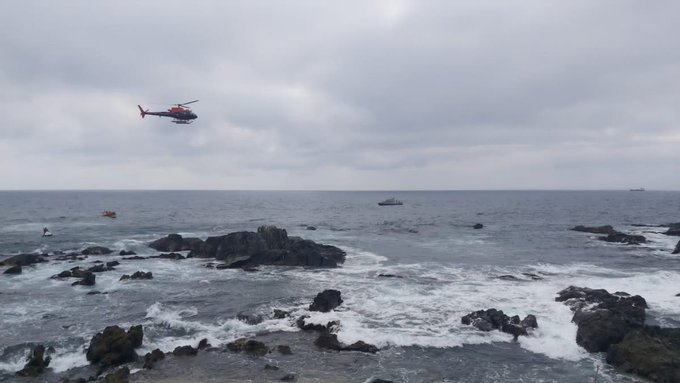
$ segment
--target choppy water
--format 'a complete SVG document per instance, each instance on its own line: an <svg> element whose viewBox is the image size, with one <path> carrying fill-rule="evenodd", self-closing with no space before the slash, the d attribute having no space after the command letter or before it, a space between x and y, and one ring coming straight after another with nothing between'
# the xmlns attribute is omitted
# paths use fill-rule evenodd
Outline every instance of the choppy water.
<svg viewBox="0 0 680 383"><path fill-rule="evenodd" d="M165 351L206 338L216 347L240 337L257 335L265 342L290 344L294 353L291 357L273 354L260 360L236 354L203 354L196 358L166 361L158 370L138 372L132 379L140 381L178 376L197 381L276 380L282 374L262 370L265 362L297 374L300 381L364 382L376 376L401 382L577 382L594 381L603 382L634 381L604 365L603 355L589 354L576 345L570 309L554 300L556 292L572 284L642 295L648 300L650 321L667 326L680 325L680 261L671 251L680 238L664 236L662 228L636 226L680 221L680 192L269 192L119 191L115 192L0 192L0 254L80 249L92 245L131 250L143 256L157 254L144 244L172 232L203 238L272 224L288 229L288 233L343 248L348 254L346 263L339 269L318 270L266 267L255 273L204 268L206 260L189 259L180 261L157 259L123 262L113 271L98 274L96 287L71 287L69 282L49 279L52 275L79 265L90 267L95 259L114 260L120 256L100 256L77 262L53 261L26 268L21 276L0 275L0 380L15 380L12 373L20 369L31 346L38 343L55 347L52 370L43 380L56 379L87 363L83 351L94 334L109 325L144 324L145 336L142 354L157 347ZM311 315L317 321L340 320L339 339L346 343L362 340L383 348L377 355L320 351L313 346L313 335L298 332L291 319L269 320L252 326L234 319L240 311L269 314L275 307L302 315L315 294L327 288L340 289L345 301L336 312ZM460 318L469 312L494 307L512 315L536 314L540 328L515 343L510 335L497 332L484 333L460 323ZM576 224L595 225L611 224L619 231L644 234L651 242L637 247L596 241L595 236L567 230ZM119 281L120 276L139 270L154 272L153 281ZM393 196L406 202L403 206L379 207L376 202ZM114 220L98 216L102 210L115 210L119 216ZM55 236L42 239L41 228L47 225ZM521 273L538 274L545 279L534 282ZM515 275L522 281L505 281L495 276ZM395 274L403 278L380 278L378 274ZM484 223L483 230L472 230L473 223ZM92 290L109 294L85 295Z"/></svg>

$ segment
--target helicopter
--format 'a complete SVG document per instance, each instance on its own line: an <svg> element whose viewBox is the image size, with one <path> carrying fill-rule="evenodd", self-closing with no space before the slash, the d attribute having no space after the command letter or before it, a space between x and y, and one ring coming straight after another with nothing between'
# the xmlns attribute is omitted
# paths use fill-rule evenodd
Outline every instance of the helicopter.
<svg viewBox="0 0 680 383"><path fill-rule="evenodd" d="M139 104L138 106L142 119L147 115L153 115L161 117L169 117L173 118L172 122L178 124L189 124L193 122L198 116L185 106L192 103L198 102L200 100L193 100L185 103L175 104L170 108L166 111L162 112L149 112L149 110L144 110Z"/></svg>

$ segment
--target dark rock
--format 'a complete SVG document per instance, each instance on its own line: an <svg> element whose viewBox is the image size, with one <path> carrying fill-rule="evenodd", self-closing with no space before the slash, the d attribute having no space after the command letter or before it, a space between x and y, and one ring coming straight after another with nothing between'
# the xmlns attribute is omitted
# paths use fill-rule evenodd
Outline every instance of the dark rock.
<svg viewBox="0 0 680 383"><path fill-rule="evenodd" d="M231 263L235 259L240 258L240 267L246 266L271 265L320 267L336 267L345 260L345 252L333 246L323 245L296 237L288 237L286 230L277 228L273 226L260 226L256 232L237 232L215 237L210 237L199 247L191 250L190 256L199 257L211 257Z"/></svg>
<svg viewBox="0 0 680 383"><path fill-rule="evenodd" d="M394 383L394 382L390 380L386 380L377 378L373 380L372 379L371 383Z"/></svg>
<svg viewBox="0 0 680 383"><path fill-rule="evenodd" d="M378 274L378 277L389 278L404 278L403 276L392 274Z"/></svg>
<svg viewBox="0 0 680 383"><path fill-rule="evenodd" d="M474 225L473 228L474 229L481 229L485 226L483 224L479 223L478 223Z"/></svg>
<svg viewBox="0 0 680 383"><path fill-rule="evenodd" d="M137 256L125 257L121 259L125 260L142 260L147 259L147 257L139 256L135 255Z"/></svg>
<svg viewBox="0 0 680 383"><path fill-rule="evenodd" d="M218 269L227 268L239 268L246 267L251 261L251 260L250 256L242 256L240 257L236 257L228 259L224 264L220 265L217 266Z"/></svg>
<svg viewBox="0 0 680 383"><path fill-rule="evenodd" d="M109 271L114 270L114 268L112 267L106 266L103 264L98 264L98 265L91 267L86 271L88 271L94 273Z"/></svg>
<svg viewBox="0 0 680 383"><path fill-rule="evenodd" d="M263 316L259 314L238 313L236 318L240 321L241 321L250 325L256 325L263 322L264 320Z"/></svg>
<svg viewBox="0 0 680 383"><path fill-rule="evenodd" d="M35 377L43 373L48 366L51 360L49 356L44 358L45 350L46 352L44 345L37 345L31 352L26 361L28 361L22 370L16 372L17 375L25 377Z"/></svg>
<svg viewBox="0 0 680 383"><path fill-rule="evenodd" d="M596 227L590 227L579 225L572 228L570 229L572 230L582 232L592 233L597 234L614 234L618 233L611 225L607 225Z"/></svg>
<svg viewBox="0 0 680 383"><path fill-rule="evenodd" d="M41 255L35 254L19 254L5 259L2 261L5 266L26 266L38 263L47 262Z"/></svg>
<svg viewBox="0 0 680 383"><path fill-rule="evenodd" d="M82 251L81 253L84 255L105 255L110 254L113 252L112 250L102 246L92 246L94 247L89 247Z"/></svg>
<svg viewBox="0 0 680 383"><path fill-rule="evenodd" d="M128 383L129 379L130 371L128 367L123 367L112 373L106 375L102 383Z"/></svg>
<svg viewBox="0 0 680 383"><path fill-rule="evenodd" d="M85 295L98 295L103 294L99 291L90 291Z"/></svg>
<svg viewBox="0 0 680 383"><path fill-rule="evenodd" d="M461 317L461 322L467 325L471 325L482 331L491 331L495 329L513 335L515 341L521 335L528 335L527 328L537 328L538 326L535 316L529 315L522 320L517 315L510 317L505 314L501 311L492 308L487 310L480 310Z"/></svg>
<svg viewBox="0 0 680 383"><path fill-rule="evenodd" d="M141 346L143 339L143 334L142 325L132 326L127 332L117 326L110 326L105 328L103 332L96 334L91 340L86 353L87 360L94 364L98 364L102 370L114 366L135 361L138 357L134 349Z"/></svg>
<svg viewBox="0 0 680 383"><path fill-rule="evenodd" d="M2 273L5 274L21 274L22 272L22 266L20 265L16 265L7 269Z"/></svg>
<svg viewBox="0 0 680 383"><path fill-rule="evenodd" d="M292 354L292 350L291 350L290 346L286 345L278 345L276 348L276 350L280 353L284 355L288 355Z"/></svg>
<svg viewBox="0 0 680 383"><path fill-rule="evenodd" d="M280 377L280 381L295 381L297 378L295 374L287 374L281 378Z"/></svg>
<svg viewBox="0 0 680 383"><path fill-rule="evenodd" d="M496 278L507 281L521 281L523 280L512 275L499 275L501 276L497 276Z"/></svg>
<svg viewBox="0 0 680 383"><path fill-rule="evenodd" d="M78 281L72 283L71 285L74 286L78 285L91 286L95 285L95 281L96 277L93 273L89 272L87 272L83 278Z"/></svg>
<svg viewBox="0 0 680 383"><path fill-rule="evenodd" d="M646 302L641 296L628 296L610 294L604 289L591 289L571 286L559 292L556 301L565 302L575 312L572 321L578 325L576 342L590 352L599 352L606 351L610 346L622 340L626 333L632 330L644 326Z"/></svg>
<svg viewBox="0 0 680 383"><path fill-rule="evenodd" d="M502 332L507 333L513 335L514 340L517 340L519 335L524 335L524 336L528 335L526 328L521 326L521 325L511 323L507 323L502 325L501 330Z"/></svg>
<svg viewBox="0 0 680 383"><path fill-rule="evenodd" d="M368 344L362 341L356 342L348 346L343 346L338 340L336 334L333 334L328 331L322 331L318 338L316 339L314 343L317 347L339 351L356 351L370 353L375 353L380 350L376 346Z"/></svg>
<svg viewBox="0 0 680 383"><path fill-rule="evenodd" d="M538 275L530 273L521 273L525 276L528 277L533 280L543 280L544 278Z"/></svg>
<svg viewBox="0 0 680 383"><path fill-rule="evenodd" d="M67 271L63 271L58 274L52 276L51 279L64 278L68 278L72 277L72 272L69 270L65 270Z"/></svg>
<svg viewBox="0 0 680 383"><path fill-rule="evenodd" d="M151 369L154 365L157 362L164 359L165 358L165 354L159 349L155 349L144 356L144 363L143 368L147 369Z"/></svg>
<svg viewBox="0 0 680 383"><path fill-rule="evenodd" d="M311 311L329 312L338 306L343 302L340 291L336 290L329 289L317 294L312 304L310 304L309 309Z"/></svg>
<svg viewBox="0 0 680 383"><path fill-rule="evenodd" d="M173 252L191 250L196 250L200 249L203 245L203 241L197 238L184 238L178 234L170 234L163 238L154 241L149 244L149 247L159 251L168 252Z"/></svg>
<svg viewBox="0 0 680 383"><path fill-rule="evenodd" d="M90 380L80 377L81 378L77 378L71 379L65 378L59 382L62 383L88 383ZM94 378L93 379L94 381Z"/></svg>
<svg viewBox="0 0 680 383"><path fill-rule="evenodd" d="M259 271L259 269L255 267L249 266L243 266L242 269L243 271L248 272L255 272Z"/></svg>
<svg viewBox="0 0 680 383"><path fill-rule="evenodd" d="M663 234L673 236L680 236L680 228L671 228Z"/></svg>
<svg viewBox="0 0 680 383"><path fill-rule="evenodd" d="M500 329L505 324L510 322L510 318L501 311L492 308L487 310L480 310L466 315L461 318L462 324L471 325L483 331L490 331L494 329Z"/></svg>
<svg viewBox="0 0 680 383"><path fill-rule="evenodd" d="M296 320L296 324L300 329L308 331L330 331L334 327L338 325L338 322L334 321L330 321L325 325L309 323L308 324L305 320L310 317L305 315L300 317Z"/></svg>
<svg viewBox="0 0 680 383"><path fill-rule="evenodd" d="M125 274L118 280L126 280L131 279L129 280L149 279L153 279L153 277L152 272L148 272L138 271L130 275Z"/></svg>
<svg viewBox="0 0 680 383"><path fill-rule="evenodd" d="M267 364L265 364L264 369L267 370L275 371L279 370L279 367L273 365Z"/></svg>
<svg viewBox="0 0 680 383"><path fill-rule="evenodd" d="M189 345L184 345L186 346L179 346L174 349L172 353L175 356L195 356L198 352L198 350Z"/></svg>
<svg viewBox="0 0 680 383"><path fill-rule="evenodd" d="M290 312L278 309L274 309L273 315L274 319L283 319L290 316Z"/></svg>
<svg viewBox="0 0 680 383"><path fill-rule="evenodd" d="M641 235L632 235L621 233L613 233L615 234L610 234L605 237L600 237L597 239L608 242L624 243L628 244L635 245L646 242L646 238Z"/></svg>
<svg viewBox="0 0 680 383"><path fill-rule="evenodd" d="M157 256L153 256L149 258L153 258L170 259L175 260L182 260L186 258L182 255L178 253L173 252L171 253L163 253Z"/></svg>
<svg viewBox="0 0 680 383"><path fill-rule="evenodd" d="M308 226L307 225L306 230L314 231L318 229L317 228L313 226Z"/></svg>
<svg viewBox="0 0 680 383"><path fill-rule="evenodd" d="M119 253L119 255L124 256L128 256L135 255L137 254L133 251L121 250Z"/></svg>
<svg viewBox="0 0 680 383"><path fill-rule="evenodd" d="M675 249L673 250L672 254L679 254L680 252L680 240L676 245Z"/></svg>
<svg viewBox="0 0 680 383"><path fill-rule="evenodd" d="M608 350L606 360L610 364L618 367L628 373L633 373L647 378L655 382L680 382L680 328L660 328L656 326L645 326L645 327L633 330L627 333L621 342L611 345Z"/></svg>
<svg viewBox="0 0 680 383"><path fill-rule="evenodd" d="M537 320L535 316L530 314L520 321L520 325L525 328L538 328Z"/></svg>
<svg viewBox="0 0 680 383"><path fill-rule="evenodd" d="M241 338L227 344L226 346L229 351L236 352L243 352L255 356L263 356L267 354L269 350L264 343L251 339Z"/></svg>
<svg viewBox="0 0 680 383"><path fill-rule="evenodd" d="M111 262L106 262L106 266L111 268L115 266L118 266L120 263L117 261L109 261Z"/></svg>
<svg viewBox="0 0 680 383"><path fill-rule="evenodd" d="M206 338L200 340L197 348L200 350L211 347L211 344L208 343L208 339Z"/></svg>

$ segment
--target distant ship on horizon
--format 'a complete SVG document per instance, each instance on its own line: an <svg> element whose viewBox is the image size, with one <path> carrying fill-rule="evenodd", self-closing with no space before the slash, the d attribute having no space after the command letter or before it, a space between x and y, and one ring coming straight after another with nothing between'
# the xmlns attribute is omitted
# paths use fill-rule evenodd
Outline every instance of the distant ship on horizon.
<svg viewBox="0 0 680 383"><path fill-rule="evenodd" d="M633 189L629 189L629 191L645 191L645 188L631 188Z"/></svg>

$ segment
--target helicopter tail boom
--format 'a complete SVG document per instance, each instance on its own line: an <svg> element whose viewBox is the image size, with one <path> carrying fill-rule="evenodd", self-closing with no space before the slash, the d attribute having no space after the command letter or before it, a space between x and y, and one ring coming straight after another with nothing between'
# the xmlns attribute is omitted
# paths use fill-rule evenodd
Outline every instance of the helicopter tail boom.
<svg viewBox="0 0 680 383"><path fill-rule="evenodd" d="M145 112L139 104L138 107L140 111L141 117L144 118L147 113L146 110Z"/></svg>

